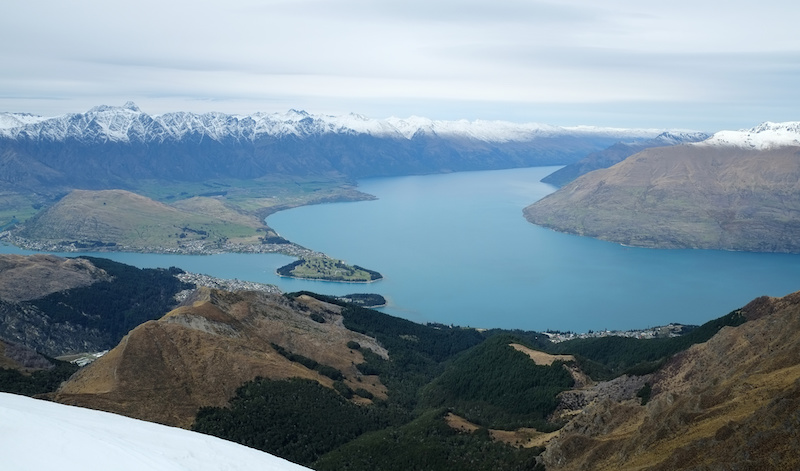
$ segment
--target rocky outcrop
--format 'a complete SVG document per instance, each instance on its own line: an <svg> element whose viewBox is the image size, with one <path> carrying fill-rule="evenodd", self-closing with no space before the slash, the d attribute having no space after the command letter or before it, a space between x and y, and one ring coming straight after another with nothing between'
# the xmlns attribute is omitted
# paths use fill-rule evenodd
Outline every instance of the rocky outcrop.
<svg viewBox="0 0 800 471"><path fill-rule="evenodd" d="M0 300L0 339L20 344L38 352L54 357L70 353L89 352L99 351L105 348L109 341L109 336L97 329L84 327L68 322L57 322L36 306L28 303L14 303Z"/></svg>

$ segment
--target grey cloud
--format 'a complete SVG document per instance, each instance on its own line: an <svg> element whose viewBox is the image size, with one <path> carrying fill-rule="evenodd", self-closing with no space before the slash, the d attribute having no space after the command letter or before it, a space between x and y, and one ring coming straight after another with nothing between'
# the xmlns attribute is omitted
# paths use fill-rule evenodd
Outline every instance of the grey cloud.
<svg viewBox="0 0 800 471"><path fill-rule="evenodd" d="M459 22L476 23L499 22L564 22L573 23L595 18L596 14L591 7L585 5L571 6L562 3L518 0L496 0L489 2L482 0L439 0L435 1L423 0L394 1L350 0L333 2L326 0L297 0L290 2L281 2L253 8L258 11L264 13L280 11L307 16L319 16L369 20L440 22Z"/></svg>

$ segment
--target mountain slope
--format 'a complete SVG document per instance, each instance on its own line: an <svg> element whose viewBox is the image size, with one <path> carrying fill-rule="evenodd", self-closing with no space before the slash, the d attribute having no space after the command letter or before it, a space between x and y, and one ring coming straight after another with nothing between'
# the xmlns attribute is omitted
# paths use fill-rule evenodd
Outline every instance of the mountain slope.
<svg viewBox="0 0 800 471"><path fill-rule="evenodd" d="M774 143L756 146L719 143L713 138L700 143L644 150L612 167L587 174L525 209L524 214L530 222L565 232L594 237L635 246L670 248L696 248L775 252L800 252L800 146L782 145L790 140L770 141L768 136L760 136L763 143Z"/></svg>
<svg viewBox="0 0 800 471"><path fill-rule="evenodd" d="M256 450L210 436L137 420L104 412L73 407L4 393L0 393L0 453L5 471L58 469L62 471L81 471L99 469L112 469L118 471L197 471L240 470L291 471L308 469Z"/></svg>
<svg viewBox="0 0 800 471"><path fill-rule="evenodd" d="M708 134L699 132L687 132L681 133L665 132L652 139L638 142L619 142L606 149L590 154L576 163L570 164L543 178L542 182L561 187L581 176L594 170L609 167L636 153L648 148L670 146L693 142L701 141L710 137Z"/></svg>
<svg viewBox="0 0 800 471"><path fill-rule="evenodd" d="M47 254L37 254L26 256L11 254L0 254L0 299L13 302L33 300L55 292L87 286L99 281L110 281L111 277L107 272L95 266L89 261L85 259L67 259Z"/></svg>
<svg viewBox="0 0 800 471"><path fill-rule="evenodd" d="M800 446L800 292L781 298L758 298L741 310L750 321L736 327L726 327L706 343L696 345L677 355L651 379L651 398L644 407L633 400L619 402L608 400L594 402L560 431L559 437L550 442L543 457L548 469L557 470L639 470L714 469L737 470L762 469L796 469L800 464L797 452Z"/></svg>
<svg viewBox="0 0 800 471"><path fill-rule="evenodd" d="M290 358L282 350L298 354L339 371L351 389L365 388L378 397L385 397L385 390L377 377L361 375L354 365L364 362L361 352L352 350L346 344L352 341L384 357L387 353L372 338L344 329L337 308L309 298L293 302L281 296L252 292L232 293L201 288L194 297L159 320L145 323L134 329L110 352L88 366L61 387L54 397L59 402L101 409L151 421L184 427L190 427L199 408L205 406L224 406L242 383L260 377L277 379L290 378L308 378L331 388L333 379ZM321 323L312 319L311 313L326 321Z"/></svg>
<svg viewBox="0 0 800 471"><path fill-rule="evenodd" d="M189 287L173 276L181 270L141 269L103 259L66 259L49 255L34 255L30 256L2 255L0 259L0 281L4 282L0 294L0 338L54 357L74 353L103 351L113 347L131 329L140 323L158 317L176 305L175 294Z"/></svg>

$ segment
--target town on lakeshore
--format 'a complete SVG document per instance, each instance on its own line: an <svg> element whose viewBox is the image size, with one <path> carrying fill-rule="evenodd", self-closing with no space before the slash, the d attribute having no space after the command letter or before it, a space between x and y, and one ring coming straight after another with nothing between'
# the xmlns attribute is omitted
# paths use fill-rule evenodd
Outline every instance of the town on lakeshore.
<svg viewBox="0 0 800 471"><path fill-rule="evenodd" d="M685 325L672 323L664 326L650 327L646 329L623 330L605 330L595 331L591 330L585 333L564 332L549 330L542 333L555 343L576 339L593 338L613 336L643 339L666 338L681 336L698 326Z"/></svg>

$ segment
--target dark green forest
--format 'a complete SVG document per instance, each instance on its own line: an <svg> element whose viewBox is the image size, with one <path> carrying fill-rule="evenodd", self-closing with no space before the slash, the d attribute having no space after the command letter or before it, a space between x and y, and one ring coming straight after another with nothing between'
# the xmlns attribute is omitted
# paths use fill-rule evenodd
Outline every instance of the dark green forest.
<svg viewBox="0 0 800 471"><path fill-rule="evenodd" d="M540 448L518 448L494 441L490 437L487 429L483 428L473 433L462 433L453 429L445 423L446 409L434 409L424 413L414 420L401 426L368 433L325 455L313 465L314 469L323 471L356 470L406 471L411 470L543 471L544 467L536 463L536 457L542 452Z"/></svg>
<svg viewBox="0 0 800 471"><path fill-rule="evenodd" d="M175 306L174 295L182 290L194 287L178 280L174 275L183 272L178 268L162 269L143 269L101 258L89 257L81 257L90 261L96 266L104 270L114 278L110 281L101 281L88 286L54 293L30 302L47 314L54 323L68 322L77 325L100 330L108 339L108 348L115 346L130 330L146 321L160 318Z"/></svg>
<svg viewBox="0 0 800 471"><path fill-rule="evenodd" d="M294 379L277 381L258 378L241 386L227 408L204 407L197 415L193 430L221 437L283 457L297 463L310 464L326 453L348 442L367 431L384 428L391 423L390 415L379 408L359 406L347 400L335 391L310 380Z"/></svg>
<svg viewBox="0 0 800 471"><path fill-rule="evenodd" d="M472 422L486 427L510 430L522 427L534 427L541 431L549 431L555 428L546 421L548 415L553 412L558 404L556 396L573 385L573 379L560 361L550 366L537 366L527 355L510 347L510 343L520 343L520 339L506 335L495 335L455 360L446 370L422 391L422 404L430 408L449 407L456 413Z"/></svg>
<svg viewBox="0 0 800 471"><path fill-rule="evenodd" d="M51 392L56 390L62 382L66 380L80 368L76 365L71 363L47 358L53 365L48 369L42 369L34 371L30 374L21 372L19 370L7 368L0 368L0 392L4 392L29 396Z"/></svg>

